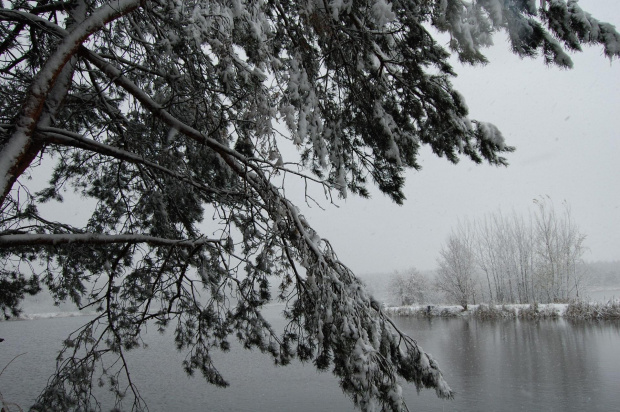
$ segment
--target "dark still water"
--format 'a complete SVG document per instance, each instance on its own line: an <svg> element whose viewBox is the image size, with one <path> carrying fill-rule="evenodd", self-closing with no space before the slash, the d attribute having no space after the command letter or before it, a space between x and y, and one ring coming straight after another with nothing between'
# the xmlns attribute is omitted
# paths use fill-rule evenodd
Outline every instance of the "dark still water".
<svg viewBox="0 0 620 412"><path fill-rule="evenodd" d="M433 391L426 390L418 395L412 386L405 386L410 411L620 411L620 324L611 322L601 323L574 323L561 320L536 322L514 321L478 321L471 319L435 319L395 318L398 325L409 333L439 361L447 381L457 393L455 401L443 401L436 398ZM216 356L217 365L231 384L230 388L220 389L206 384L199 375L191 379L185 375L180 364L185 355L176 352L170 339L154 332L145 339L150 345L147 350L134 352L130 358L133 376L152 411L353 411L352 403L342 394L335 379L328 373L319 373L310 365L275 368L267 356L235 348L228 354ZM9 366L0 377L0 391L6 401L15 402L24 408L30 406L54 369L54 357L63 338L84 322L86 318L74 317L0 323L0 337L6 340L0 344L0 370L16 355L26 352ZM276 317L283 307L276 304L268 308L268 316ZM101 397L105 411L110 409L108 395L104 392Z"/></svg>

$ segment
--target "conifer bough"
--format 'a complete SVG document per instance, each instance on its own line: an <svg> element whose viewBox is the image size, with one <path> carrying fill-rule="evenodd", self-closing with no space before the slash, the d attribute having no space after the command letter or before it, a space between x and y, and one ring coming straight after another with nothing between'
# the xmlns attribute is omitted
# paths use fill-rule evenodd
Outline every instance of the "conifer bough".
<svg viewBox="0 0 620 412"><path fill-rule="evenodd" d="M463 63L486 63L480 48L490 45L493 32L507 31L513 52L524 57L542 55L546 63L571 68L567 51L579 50L585 44L599 44L610 59L620 55L620 36L612 25L600 22L581 9L575 0L480 0L472 3L458 0L286 0L0 1L0 305L6 317L17 314L24 293L36 294L44 283L58 302L69 298L82 308L96 309L98 316L66 340L56 371L33 408L51 410L99 408L91 385L106 382L117 395L118 406L139 410L146 406L124 360L126 351L139 347L146 324L172 330L177 347L188 355L183 365L189 374L199 370L211 384L229 385L210 358L213 350L228 350L231 338L270 354L276 364L286 365L295 357L322 370L331 369L355 404L363 410L406 410L400 384L405 381L435 389L439 398L453 395L434 360L396 328L358 280L285 196L283 177L322 186L327 194L368 196L367 185L374 184L397 203L403 203L404 170L419 167L417 158L420 145L429 145L434 153L456 163L462 157L495 165L507 165L503 154L512 151L494 125L469 119L464 99L452 88L449 55L455 52ZM60 201L66 188L94 201L91 217L84 226L47 216L38 205L47 201ZM286 330L276 332L260 313L264 305L276 299L286 302ZM33 194L26 178L35 172L41 158L56 164L47 187ZM430 27L450 35L449 51L435 42ZM283 145L295 145L301 155L295 162L283 157ZM278 296L272 296L272 285L278 285Z"/></svg>

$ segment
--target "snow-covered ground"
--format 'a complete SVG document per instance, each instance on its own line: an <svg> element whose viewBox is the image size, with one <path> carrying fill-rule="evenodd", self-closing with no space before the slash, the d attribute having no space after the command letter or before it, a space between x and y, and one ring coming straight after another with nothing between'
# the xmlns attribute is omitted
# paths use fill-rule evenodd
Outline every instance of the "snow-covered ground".
<svg viewBox="0 0 620 412"><path fill-rule="evenodd" d="M485 319L508 318L534 319L549 318L558 318L562 317L574 319L620 319L620 300L603 303L576 302L567 304L552 303L548 304L537 304L475 305L468 305L467 310L457 305L418 305L394 307L386 307L386 311L390 314L400 316L445 317L473 317Z"/></svg>
<svg viewBox="0 0 620 412"><path fill-rule="evenodd" d="M474 305L469 305L466 311L461 305L417 305L393 307L386 307L387 313L403 316L417 316L421 315L434 316L454 317L459 316L470 316L476 312L495 309L496 310L515 314L518 318L519 313L531 309L529 304L486 305L485 305ZM560 316L563 316L568 304L537 304L539 312L556 313Z"/></svg>

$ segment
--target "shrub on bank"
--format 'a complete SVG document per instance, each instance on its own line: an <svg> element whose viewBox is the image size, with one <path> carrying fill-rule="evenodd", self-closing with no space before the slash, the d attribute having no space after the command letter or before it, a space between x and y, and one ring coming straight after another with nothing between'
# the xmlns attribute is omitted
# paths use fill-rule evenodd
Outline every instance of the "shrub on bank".
<svg viewBox="0 0 620 412"><path fill-rule="evenodd" d="M560 317L560 312L557 307L552 306L542 305L542 306L537 303L533 303L519 311L518 316L521 319L535 320L542 319L556 319Z"/></svg>
<svg viewBox="0 0 620 412"><path fill-rule="evenodd" d="M606 303L591 303L580 301L569 302L564 316L569 319L584 320L603 320L620 319L620 300L610 301Z"/></svg>
<svg viewBox="0 0 620 412"><path fill-rule="evenodd" d="M434 306L436 305L420 306L414 306L388 307L387 309L388 313L398 316L421 317L443 317L443 318L459 316L463 311L462 307L452 306Z"/></svg>
<svg viewBox="0 0 620 412"><path fill-rule="evenodd" d="M505 305L499 307L495 305L491 304L491 305L480 304L472 313L474 317L482 320L503 319L516 319L516 311L514 308L510 308Z"/></svg>

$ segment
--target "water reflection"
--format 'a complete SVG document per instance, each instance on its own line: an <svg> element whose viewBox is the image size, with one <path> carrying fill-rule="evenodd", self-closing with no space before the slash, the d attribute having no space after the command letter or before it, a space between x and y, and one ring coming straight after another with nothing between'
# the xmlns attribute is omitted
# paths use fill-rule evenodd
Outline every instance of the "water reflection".
<svg viewBox="0 0 620 412"><path fill-rule="evenodd" d="M448 381L457 392L457 399L446 405L432 405L431 410L495 410L526 411L530 410L563 411L598 410L603 411L618 410L620 399L617 391L620 380L620 322L593 323L589 322L568 322L563 320L529 321L510 320L484 321L473 319L427 319L397 318L398 325L415 335L424 348L432 349L444 371ZM410 401L415 404L420 402L413 396Z"/></svg>
<svg viewBox="0 0 620 412"><path fill-rule="evenodd" d="M433 391L423 391L418 395L412 386L404 386L410 410L427 411L620 411L620 322L524 321L481 321L473 319L440 319L395 318L395 322L412 336L439 361L448 382L458 392L455 401L438 400ZM230 354L214 356L222 372L231 382L231 388L219 389L205 383L200 377L187 378L180 365L185 355L175 351L171 339L154 333L147 338L149 350L131 353L131 367L151 411L181 410L186 411L353 411L352 403L342 394L335 379L330 373L319 373L310 365L275 368L268 356L234 347ZM54 369L54 357L62 339L85 320L77 318L0 323L0 335L8 339L0 345L0 365L4 366L16 354L28 352L8 368L0 378L0 390L7 400L16 401L23 406L30 405ZM269 317L275 319L282 310L275 304Z"/></svg>

